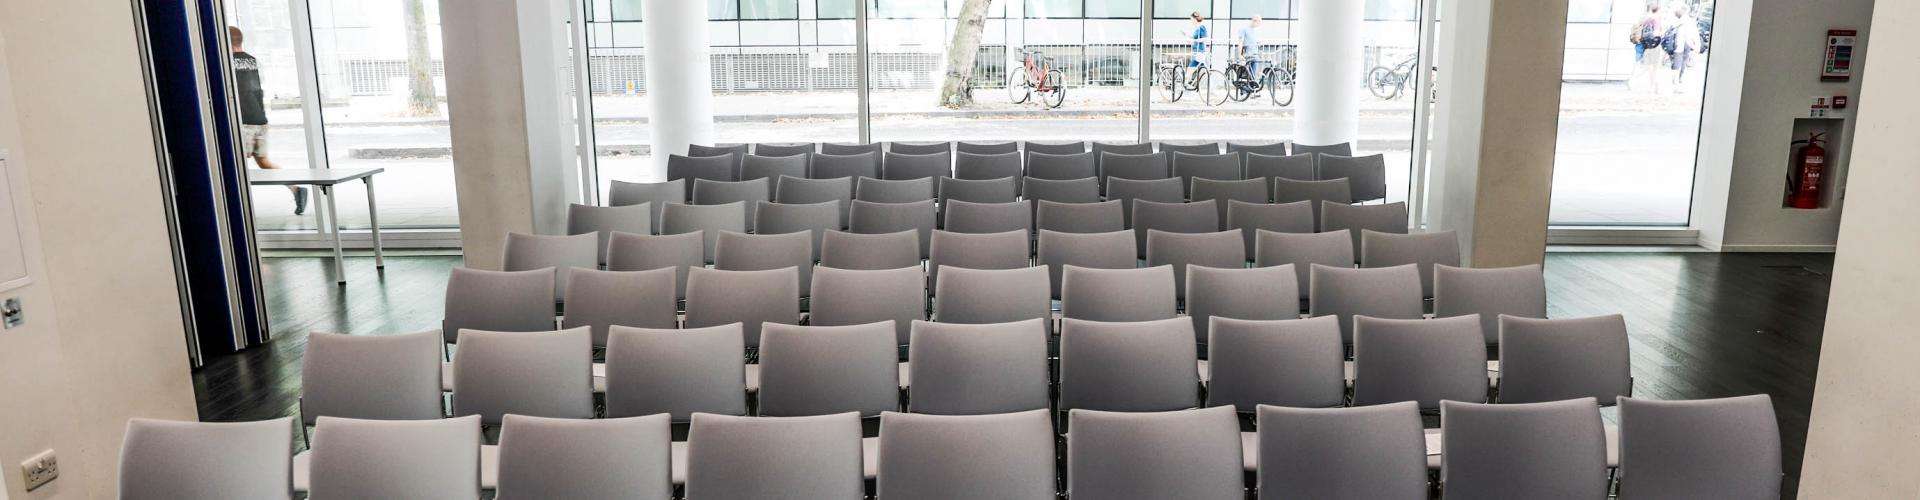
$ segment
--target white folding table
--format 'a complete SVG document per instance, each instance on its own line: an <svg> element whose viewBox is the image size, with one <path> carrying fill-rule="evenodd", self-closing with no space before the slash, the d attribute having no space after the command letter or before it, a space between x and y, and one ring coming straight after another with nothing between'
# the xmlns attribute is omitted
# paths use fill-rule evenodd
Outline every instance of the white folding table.
<svg viewBox="0 0 1920 500"><path fill-rule="evenodd" d="M319 199L314 201L324 200L325 207L321 231L331 235L334 255L334 268L338 284L347 283L343 263L344 259L336 204L332 195L335 185L355 180L362 181L366 190L372 239L377 268L384 268L384 258L377 213L373 175L384 172L384 168L330 168L326 169L255 169L247 172L249 185L307 185L314 186Z"/></svg>

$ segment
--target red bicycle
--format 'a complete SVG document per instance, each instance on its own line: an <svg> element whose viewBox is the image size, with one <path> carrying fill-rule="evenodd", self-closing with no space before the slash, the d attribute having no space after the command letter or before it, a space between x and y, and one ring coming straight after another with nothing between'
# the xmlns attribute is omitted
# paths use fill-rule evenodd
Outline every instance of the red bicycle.
<svg viewBox="0 0 1920 500"><path fill-rule="evenodd" d="M1012 103L1019 104L1027 102L1035 94L1039 94L1038 102L1046 108L1051 109L1059 107L1064 101L1064 73L1059 69L1054 67L1053 59L1037 51L1023 50L1021 52L1023 60L1023 69L1010 72L1006 86Z"/></svg>

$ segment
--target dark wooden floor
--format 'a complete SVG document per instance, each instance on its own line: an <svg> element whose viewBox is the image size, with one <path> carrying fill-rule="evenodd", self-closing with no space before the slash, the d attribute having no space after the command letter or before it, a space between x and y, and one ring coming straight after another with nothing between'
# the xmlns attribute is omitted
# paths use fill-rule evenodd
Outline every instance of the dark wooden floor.
<svg viewBox="0 0 1920 500"><path fill-rule="evenodd" d="M1761 393L1772 394L1783 432L1788 476L1798 478L1813 390L1832 262L1831 255L1672 253L1553 253L1546 267L1552 317L1625 313L1631 333L1636 396L1661 399L1689 399ZM203 421L255 420L296 414L300 369L306 331L331 331L370 335L412 332L438 327L447 270L460 262L459 257L390 257L385 275L376 275L369 258L349 258L349 286L334 286L325 258L264 258L262 268L272 328L276 339L272 344L211 360L193 375Z"/></svg>

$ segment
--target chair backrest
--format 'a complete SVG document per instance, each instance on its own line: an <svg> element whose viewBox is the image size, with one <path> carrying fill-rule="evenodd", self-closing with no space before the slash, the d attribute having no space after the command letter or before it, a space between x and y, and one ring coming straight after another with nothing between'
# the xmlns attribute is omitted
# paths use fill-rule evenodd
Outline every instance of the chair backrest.
<svg viewBox="0 0 1920 500"><path fill-rule="evenodd" d="M1292 146L1292 150L1293 154L1320 154L1350 156L1352 155L1352 144L1349 142L1344 142L1326 145L1315 145L1301 144L1296 142Z"/></svg>
<svg viewBox="0 0 1920 500"><path fill-rule="evenodd" d="M1107 200L1112 201L1120 201L1122 205L1123 220L1131 228L1134 202L1141 200L1163 203L1182 203L1186 201L1186 191L1178 178L1138 179L1113 177L1102 180L1106 183Z"/></svg>
<svg viewBox="0 0 1920 500"><path fill-rule="evenodd" d="M1132 231L1122 229L1103 233L1077 233L1043 230L1039 232L1035 264L1047 267L1052 285L1051 296L1056 299L1061 297L1060 289L1063 281L1064 267L1068 265L1092 269L1133 269L1139 264L1131 245L1133 238Z"/></svg>
<svg viewBox="0 0 1920 500"><path fill-rule="evenodd" d="M1165 265L1172 266L1176 297L1187 299L1189 267L1205 267L1221 269L1245 269L1247 260L1244 245L1239 231L1225 231L1205 233L1175 233L1156 230L1149 230L1145 264L1150 267Z"/></svg>
<svg viewBox="0 0 1920 500"><path fill-rule="evenodd" d="M1079 141L1064 143L1051 143L1027 141L1021 141L1022 149L1029 154L1075 154L1088 152L1086 141Z"/></svg>
<svg viewBox="0 0 1920 500"><path fill-rule="evenodd" d="M750 155L743 158L741 180L768 179L770 188L783 176L799 178L806 178L809 156L805 154L798 154L787 156L772 156ZM769 196L774 194L770 189Z"/></svg>
<svg viewBox="0 0 1920 500"><path fill-rule="evenodd" d="M723 231L716 243L716 255L714 269L737 271L750 271L791 268L797 271L799 296L805 297L809 289L815 260L811 246L811 235L805 231L780 234L747 234Z"/></svg>
<svg viewBox="0 0 1920 500"><path fill-rule="evenodd" d="M608 242L614 232L623 232L635 234L653 234L652 204L645 202L635 205L606 207L576 204L569 204L567 218L567 235L595 234L598 240L596 247L600 264L606 264Z"/></svg>
<svg viewBox="0 0 1920 500"><path fill-rule="evenodd" d="M1322 203L1319 227L1322 232L1349 230L1354 242L1354 249L1358 252L1362 247L1361 239L1364 229L1383 233L1406 234L1408 230L1407 205L1403 202L1372 205L1363 205L1329 202ZM1359 261L1359 255L1355 254L1355 262Z"/></svg>
<svg viewBox="0 0 1920 500"><path fill-rule="evenodd" d="M1354 404L1359 406L1416 400L1423 409L1437 409L1441 400L1476 402L1487 402L1486 352L1478 334L1478 318L1470 316L1427 320L1417 319L1382 319L1361 316L1354 318Z"/></svg>
<svg viewBox="0 0 1920 500"><path fill-rule="evenodd" d="M909 410L915 413L980 415L1049 408L1050 404L1048 362L1048 337L1045 319L1033 318L1014 322L991 324L962 324L915 321L911 324L912 340L909 346L910 371Z"/></svg>
<svg viewBox="0 0 1920 500"><path fill-rule="evenodd" d="M818 152L822 154L841 155L855 155L867 153L874 153L877 157L883 150L883 144L879 143L822 143Z"/></svg>
<svg viewBox="0 0 1920 500"><path fill-rule="evenodd" d="M1365 201L1383 199L1387 196L1384 155L1378 154L1356 157L1332 154L1321 154L1316 161L1318 167L1317 178L1324 179L1348 178L1353 201Z"/></svg>
<svg viewBox="0 0 1920 500"><path fill-rule="evenodd" d="M1738 397L1685 401L1664 401L1621 398L1619 412L1619 466L1621 498L1681 499L1694 498L1764 499L1779 498L1783 470L1781 437L1770 395L1759 394Z"/></svg>
<svg viewBox="0 0 1920 500"><path fill-rule="evenodd" d="M882 414L876 480L879 497L938 500L989 499L1054 500L1056 483L1054 438L1050 417L1044 408L1016 413L960 416L944 415L923 415L889 412Z"/></svg>
<svg viewBox="0 0 1920 500"><path fill-rule="evenodd" d="M607 201L608 206L628 206L648 202L652 215L652 228L660 228L660 219L665 203L685 203L690 197L690 183L684 180L673 180L657 183L638 183L614 180L610 184Z"/></svg>
<svg viewBox="0 0 1920 500"><path fill-rule="evenodd" d="M745 417L699 414L694 418L688 434L685 497L690 498L721 500L744 500L772 498L843 499L861 498L865 495L860 418L856 412L803 417Z"/></svg>
<svg viewBox="0 0 1920 500"><path fill-rule="evenodd" d="M1366 316L1383 319L1420 319L1424 313L1424 300L1420 297L1417 268L1412 265L1383 268L1359 269L1310 264L1309 316L1336 316L1341 325L1344 340L1353 344L1353 317Z"/></svg>
<svg viewBox="0 0 1920 500"><path fill-rule="evenodd" d="M1235 180L1243 180L1243 175L1240 156L1233 154L1220 154L1216 145L1202 145L1214 149L1203 153L1191 153L1178 151L1162 153L1171 155L1172 174L1180 178L1184 186L1191 188L1194 179Z"/></svg>
<svg viewBox="0 0 1920 500"><path fill-rule="evenodd" d="M1188 197L1194 201L1212 200L1217 210L1221 229L1227 229L1231 224L1231 206L1235 203L1253 204L1257 206L1265 206L1269 200L1268 188L1266 182L1258 179L1226 180L1198 177L1190 181ZM1251 235L1247 239L1251 244Z"/></svg>
<svg viewBox="0 0 1920 500"><path fill-rule="evenodd" d="M1097 177L1099 172L1095 154L1086 152L1054 154L1028 150L1026 158L1026 176L1030 178L1052 180L1067 180Z"/></svg>
<svg viewBox="0 0 1920 500"><path fill-rule="evenodd" d="M696 268L689 275L684 324L688 329L737 323L742 323L746 347L758 347L763 324L797 324L799 319L799 304L798 270L788 268L752 271L736 271Z"/></svg>
<svg viewBox="0 0 1920 500"><path fill-rule="evenodd" d="M1099 175L1103 183L1112 178L1139 179L1143 180L1166 179L1171 177L1170 163L1166 154L1149 152L1130 154L1108 151L1098 153Z"/></svg>
<svg viewBox="0 0 1920 500"><path fill-rule="evenodd" d="M671 433L667 415L589 420L543 418L523 415L508 415L500 433L497 500L512 500L550 498L626 498L664 500L671 498L673 487L670 468Z"/></svg>
<svg viewBox="0 0 1920 500"><path fill-rule="evenodd" d="M674 154L669 156L667 166L668 180L685 180L688 197L692 194L691 188L701 179L720 181L734 181L741 159L734 155L695 157Z"/></svg>
<svg viewBox="0 0 1920 500"><path fill-rule="evenodd" d="M1075 410L1070 413L1071 433L1067 440L1067 496L1077 500L1172 498L1203 500L1239 500L1244 498L1242 455L1239 424L1234 411L1226 406L1205 409L1139 413Z"/></svg>
<svg viewBox="0 0 1920 500"><path fill-rule="evenodd" d="M1390 267L1407 264L1415 264L1420 271L1423 297L1434 297L1433 283L1436 265L1445 266L1459 266L1461 261L1460 248L1456 232L1452 230L1410 234L1385 233L1363 228L1360 250L1360 267L1367 268Z"/></svg>
<svg viewBox="0 0 1920 500"><path fill-rule="evenodd" d="M605 415L610 418L665 414L675 422L688 422L695 413L742 415L747 414L743 327L739 322L717 326L682 329L659 329L616 326L611 329L606 354L606 374Z"/></svg>
<svg viewBox="0 0 1920 500"><path fill-rule="evenodd" d="M876 178L880 177L881 159L878 152L867 152L844 154L822 152L811 155L809 170L809 177L815 179L872 177Z"/></svg>
<svg viewBox="0 0 1920 500"><path fill-rule="evenodd" d="M722 205L737 202L743 203L743 211L746 229L752 230L755 226L754 209L759 202L771 201L772 191L772 181L765 178L732 182L695 179L692 202L697 205Z"/></svg>
<svg viewBox="0 0 1920 500"><path fill-rule="evenodd" d="M1176 233L1207 233L1219 231L1218 213L1212 200L1205 200L1189 203L1163 203L1146 200L1137 200L1132 209L1131 226L1136 234L1136 249L1138 257L1146 258L1147 235L1154 230Z"/></svg>
<svg viewBox="0 0 1920 500"><path fill-rule="evenodd" d="M929 282L937 286L938 278L942 267L981 269L1015 269L1031 266L1031 258L1029 233L1025 231L1010 231L998 233L962 233L943 231L935 231L931 240L928 264Z"/></svg>
<svg viewBox="0 0 1920 500"><path fill-rule="evenodd" d="M934 320L943 323L966 324L984 324L1005 323L1037 318L1046 319L1051 317L1051 301L1046 270L1037 266L1022 269L1002 270L948 269L943 280L936 287L933 300ZM1047 323L1042 322L1043 332L1051 330Z"/></svg>
<svg viewBox="0 0 1920 500"><path fill-rule="evenodd" d="M1547 294L1541 265L1533 264L1503 268L1481 269L1436 265L1433 272L1433 309L1435 317L1445 317L1478 314L1482 322L1482 330L1488 345L1499 344L1500 316L1507 315L1523 318L1545 318L1547 311Z"/></svg>
<svg viewBox="0 0 1920 500"><path fill-rule="evenodd" d="M931 234L937 226L937 214L934 200L928 199L923 201L904 203L880 203L856 200L852 203L850 231L855 233L874 234L892 233L911 230L917 232L920 252L919 258L923 259L928 256Z"/></svg>
<svg viewBox="0 0 1920 500"><path fill-rule="evenodd" d="M1502 315L1498 320L1500 332L1500 403L1521 403L1551 401L1590 396L1603 405L1613 405L1618 397L1632 395L1628 333L1623 316L1615 315L1550 320Z"/></svg>
<svg viewBox="0 0 1920 500"><path fill-rule="evenodd" d="M1115 143L1093 142L1091 145L1091 152L1100 157L1104 153L1110 153L1130 155L1137 155L1150 154L1155 152L1154 143L1149 142L1141 143Z"/></svg>
<svg viewBox="0 0 1920 500"><path fill-rule="evenodd" d="M1090 176L1068 180L1052 180L1033 177L1024 177L1022 183L1022 196L1031 202L1050 201L1061 203L1096 203L1102 201L1100 184L1098 178Z"/></svg>
<svg viewBox="0 0 1920 500"><path fill-rule="evenodd" d="M1107 322L1066 318L1061 326L1059 373L1059 408L1063 410L1084 409L1111 411L1168 411L1194 407L1199 401L1199 384L1191 322L1183 317L1153 321Z"/></svg>
<svg viewBox="0 0 1920 500"><path fill-rule="evenodd" d="M944 205L943 228L948 231L959 233L996 233L1010 231L1020 231L1031 234L1033 230L1033 212L1028 203L1021 201L998 203L981 203L957 200L950 200Z"/></svg>
<svg viewBox="0 0 1920 500"><path fill-rule="evenodd" d="M755 143L753 149L753 154L763 156L780 157L800 155L804 156L813 153L817 150L817 144L813 143Z"/></svg>
<svg viewBox="0 0 1920 500"><path fill-rule="evenodd" d="M922 177L902 180L889 180L870 178L860 178L856 180L855 200L883 203L909 203L935 199L935 177Z"/></svg>
<svg viewBox="0 0 1920 500"><path fill-rule="evenodd" d="M1411 401L1391 404L1349 408L1297 408L1263 405L1258 406L1259 488L1263 498L1307 498L1337 500L1365 500L1380 499L1425 500L1429 495L1422 423L1417 407Z"/></svg>
<svg viewBox="0 0 1920 500"><path fill-rule="evenodd" d="M704 233L687 233L675 235L648 235L617 233L609 239L608 263L607 268L612 271L640 271L667 268L675 269L676 298L684 298L690 268L705 267ZM492 330L502 330L499 328L482 328Z"/></svg>
<svg viewBox="0 0 1920 500"><path fill-rule="evenodd" d="M947 142L921 143L891 142L887 143L887 152L897 154L920 155L928 154L949 153L953 152L954 142Z"/></svg>
<svg viewBox="0 0 1920 500"><path fill-rule="evenodd" d="M1480 404L1451 401L1442 402L1442 480L1448 498L1496 499L1601 499L1607 497L1608 485L1605 438L1600 416L1591 398L1553 402L1521 404ZM1710 497L1722 497L1717 490Z"/></svg>
<svg viewBox="0 0 1920 500"><path fill-rule="evenodd" d="M1069 233L1100 233L1124 230L1128 227L1122 200L1111 200L1103 202L1077 203L1065 203L1043 200L1036 202L1035 223L1036 230Z"/></svg>
<svg viewBox="0 0 1920 500"><path fill-rule="evenodd" d="M1324 218L1325 205L1329 203L1351 203L1350 190L1347 179L1337 179L1324 181L1298 180L1276 177L1273 181L1274 185L1273 189L1274 199L1277 203L1308 202L1313 211L1316 227L1323 231L1336 230L1321 225Z"/></svg>
<svg viewBox="0 0 1920 500"><path fill-rule="evenodd" d="M292 499L291 429L292 417L260 421L227 423L180 422L137 418L128 421L119 459L119 498L132 500L201 499Z"/></svg>
<svg viewBox="0 0 1920 500"><path fill-rule="evenodd" d="M810 324L820 326L847 326L868 324L884 321L893 321L896 332L896 345L906 345L910 339L911 325L914 321L927 319L927 280L918 266L881 270L857 270L837 269L823 266L816 269L810 301Z"/></svg>
<svg viewBox="0 0 1920 500"><path fill-rule="evenodd" d="M840 212L840 227L845 228L850 217L849 208L854 193L854 178L807 179L795 177L781 176L776 183L774 201L783 204L811 204L831 201L839 204Z"/></svg>
<svg viewBox="0 0 1920 500"><path fill-rule="evenodd" d="M1191 265L1185 273L1185 310L1194 323L1197 343L1207 344L1210 318L1217 317L1251 320L1278 320L1299 318L1297 306L1299 298L1295 272L1286 265L1266 268L1224 267L1210 267L1202 265Z"/></svg>
<svg viewBox="0 0 1920 500"><path fill-rule="evenodd" d="M871 234L830 231L824 235L820 253L820 266L832 268L878 270L920 266L921 245L917 231L904 230L891 233Z"/></svg>
<svg viewBox="0 0 1920 500"><path fill-rule="evenodd" d="M700 205L668 204L663 215L661 234L680 234L698 232L702 233L703 249L703 257L708 264L713 262L715 246L720 233L727 231L742 233L748 232L746 217L747 205L744 201L718 205Z"/></svg>
<svg viewBox="0 0 1920 500"><path fill-rule="evenodd" d="M1177 298L1172 265L1141 268L1111 269L1084 268L1072 265L1063 265L1062 294L1062 317L1095 321L1120 322L1157 320L1176 317Z"/></svg>
<svg viewBox="0 0 1920 500"><path fill-rule="evenodd" d="M950 152L943 149L937 152L917 153L889 152L885 154L882 169L882 176L887 179L902 180L952 176L952 160Z"/></svg>
<svg viewBox="0 0 1920 500"><path fill-rule="evenodd" d="M598 235L580 234L565 236L538 235L514 232L509 232L505 240L502 270L507 272L545 270L556 276L552 300L561 301L573 268L597 269L599 265Z"/></svg>
<svg viewBox="0 0 1920 500"><path fill-rule="evenodd" d="M308 336L301 377L301 413L303 425L313 425L320 416L387 420L438 419L443 415L440 343L442 339L431 332L400 335L381 336L312 332Z"/></svg>
<svg viewBox="0 0 1920 500"><path fill-rule="evenodd" d="M604 271L576 269L567 289L567 305L562 324L563 328L587 327L591 329L594 346L606 346L609 326L616 325L649 328L674 328L677 324L677 301L675 296L677 271L665 268L645 271Z"/></svg>
<svg viewBox="0 0 1920 500"><path fill-rule="evenodd" d="M1281 141L1265 144L1248 144L1232 142L1226 142L1225 147L1226 151L1231 154L1237 153L1243 155L1259 154L1273 156L1284 156L1289 154L1290 141Z"/></svg>
<svg viewBox="0 0 1920 500"><path fill-rule="evenodd" d="M1230 405L1243 412L1253 411L1259 404L1308 408L1341 406L1345 399L1344 348L1341 343L1337 323L1330 318L1266 320L1245 320L1216 316L1211 319L1208 347L1209 384L1206 404L1213 406Z"/></svg>
<svg viewBox="0 0 1920 500"><path fill-rule="evenodd" d="M470 415L447 419L406 421L353 419L328 417L320 419L313 434L310 456L310 498L374 498L440 500L469 500L480 496L480 417ZM232 470L225 470L229 477L235 477Z"/></svg>
<svg viewBox="0 0 1920 500"><path fill-rule="evenodd" d="M1228 207L1224 221L1226 229L1238 230L1242 232L1247 255L1251 258L1258 257L1258 233L1264 230L1283 233L1314 233L1315 227L1310 202L1274 203L1250 203L1238 200L1224 200Z"/></svg>
<svg viewBox="0 0 1920 500"><path fill-rule="evenodd" d="M452 415L480 415L483 425L498 425L506 414L512 414L564 418L592 418L594 410L591 360L592 356L591 335L587 327L549 332L495 332L468 330L462 333L466 338L453 362Z"/></svg>
<svg viewBox="0 0 1920 500"><path fill-rule="evenodd" d="M1016 151L988 154L962 151L956 155L953 174L955 178L977 180L994 179L1006 177L1020 178L1025 175L1020 153Z"/></svg>
<svg viewBox="0 0 1920 500"><path fill-rule="evenodd" d="M1209 155L1216 155L1221 154L1221 144L1217 142L1206 142L1191 144L1178 144L1166 142L1156 142L1159 151L1170 154Z"/></svg>
<svg viewBox="0 0 1920 500"><path fill-rule="evenodd" d="M1311 154L1288 155L1251 152L1245 154L1245 179L1260 179L1271 187L1275 179L1288 179L1298 181L1317 181L1314 159Z"/></svg>
<svg viewBox="0 0 1920 500"><path fill-rule="evenodd" d="M744 155L748 152L749 144L735 144L709 145L691 144L687 148L688 152L687 156L698 157L703 157L727 155Z"/></svg>
<svg viewBox="0 0 1920 500"><path fill-rule="evenodd" d="M760 354L761 386L758 393L758 413L769 416L797 416L824 415L852 411L868 417L899 409L898 354L895 328L890 320L862 325L824 326L768 325L763 333Z"/></svg>
<svg viewBox="0 0 1920 500"><path fill-rule="evenodd" d="M455 267L450 271L445 296L442 332L446 343L457 343L460 329L478 329L496 331L545 331L553 329L555 312L552 301L555 273L546 269L506 272Z"/></svg>
<svg viewBox="0 0 1920 500"><path fill-rule="evenodd" d="M837 231L842 228L840 213L844 208L835 200L808 204L794 204L763 202L756 205L756 231L763 234L780 234L805 231L810 234L812 252L816 257L820 256L822 239L827 232Z"/></svg>
<svg viewBox="0 0 1920 500"><path fill-rule="evenodd" d="M956 152L960 154L993 155L1012 153L1018 154L1020 147L1020 143L1014 141L987 143L962 141L955 144Z"/></svg>
<svg viewBox="0 0 1920 500"><path fill-rule="evenodd" d="M1314 264L1336 267L1352 267L1348 259L1353 253L1352 242L1345 232L1315 233L1310 231L1297 233L1257 229L1255 238L1254 267L1266 267L1290 264L1294 266L1302 299L1310 299L1311 269Z"/></svg>
<svg viewBox="0 0 1920 500"><path fill-rule="evenodd" d="M938 187L937 200L943 205L955 200L979 203L1010 203L1018 200L1018 177L1011 176L992 179L965 179L950 177L938 178Z"/></svg>

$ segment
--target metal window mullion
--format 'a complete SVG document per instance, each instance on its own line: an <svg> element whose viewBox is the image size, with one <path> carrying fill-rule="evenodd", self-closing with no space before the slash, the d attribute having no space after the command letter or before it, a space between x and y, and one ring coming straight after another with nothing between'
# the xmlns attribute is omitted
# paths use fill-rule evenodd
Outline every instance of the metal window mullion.
<svg viewBox="0 0 1920 500"><path fill-rule="evenodd" d="M856 73L857 113L858 143L871 143L871 100L870 96L871 86L869 71L871 51L869 40L868 18L869 14L868 4L869 0L856 0Z"/></svg>
<svg viewBox="0 0 1920 500"><path fill-rule="evenodd" d="M1137 106L1137 142L1146 143L1150 141L1151 88L1153 71L1157 64L1153 57L1153 19L1151 14L1154 7L1154 0L1141 0L1140 33L1140 46Z"/></svg>
<svg viewBox="0 0 1920 500"><path fill-rule="evenodd" d="M237 351L251 345L246 336L241 305L237 294L239 286L235 273L236 257L233 253L231 228L225 192L226 184L221 171L223 164L216 138L218 129L212 111L211 79L219 76L209 74L205 64L210 53L203 37L205 27L201 25L199 2L190 0L185 4L186 20L200 110L202 136L205 150L206 173L209 183L217 227L215 231L227 293L225 298L229 308L230 335ZM222 55L222 67L231 67L231 63L224 60L230 55ZM237 125L238 121L227 115L229 123ZM225 40L225 33L216 33L218 39ZM237 141L228 147L238 147ZM234 131L237 139L237 126Z"/></svg>
<svg viewBox="0 0 1920 500"><path fill-rule="evenodd" d="M576 145L577 149L580 187L579 199L583 204L599 205L599 189L597 163L597 137L595 132L590 61L590 50L585 2L592 0L580 0L570 3L571 37L573 41L572 57L577 136Z"/></svg>
<svg viewBox="0 0 1920 500"><path fill-rule="evenodd" d="M1414 114L1414 132L1412 154L1412 183L1408 197L1411 207L1409 226L1418 230L1424 227L1428 198L1429 141L1433 103L1432 92L1434 85L1433 79L1437 34L1438 0L1421 0L1420 38L1417 50L1418 67L1414 68L1416 87Z"/></svg>

